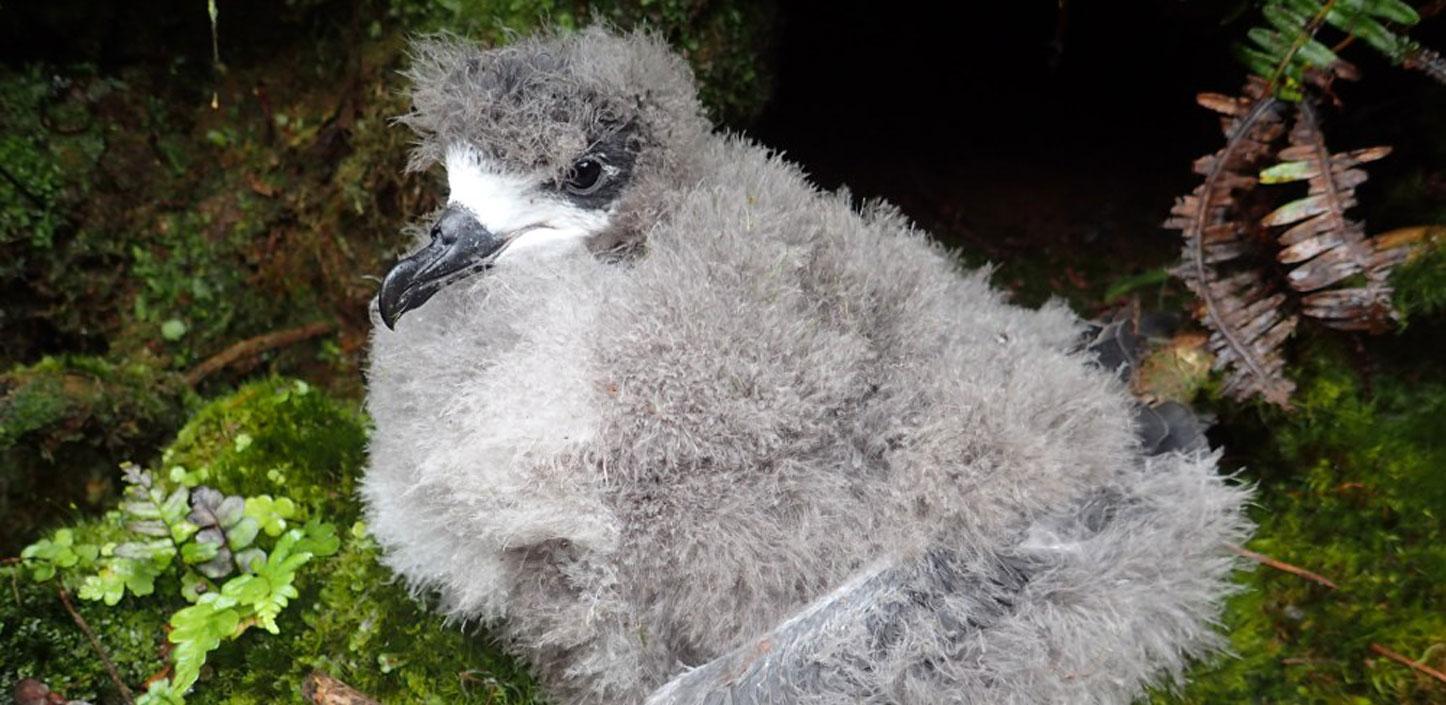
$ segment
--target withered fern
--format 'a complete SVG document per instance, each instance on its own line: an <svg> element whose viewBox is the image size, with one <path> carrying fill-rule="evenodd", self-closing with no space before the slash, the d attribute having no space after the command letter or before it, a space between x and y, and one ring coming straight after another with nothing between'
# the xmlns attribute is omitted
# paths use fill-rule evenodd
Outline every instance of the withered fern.
<svg viewBox="0 0 1446 705"><path fill-rule="evenodd" d="M1336 52L1358 39L1396 63L1441 79L1446 72L1439 55L1396 31L1421 21L1417 11L1400 0L1270 0L1261 7L1267 26L1252 28L1240 54L1252 73L1240 98L1205 92L1197 98L1203 106L1221 114L1226 143L1219 151L1196 161L1194 168L1204 181L1176 203L1165 226L1182 232L1182 262L1174 271L1197 297L1196 317L1210 332L1208 347L1224 377L1222 392L1233 399L1259 398L1288 409L1295 384L1285 375L1284 343L1296 329L1302 315L1331 328L1378 333L1393 329L1400 323L1389 278L1394 267L1409 258L1421 240L1405 231L1369 238L1364 224L1346 215L1356 204L1355 189L1368 178L1361 166L1390 154L1390 147L1375 147L1336 154L1327 149L1320 111L1321 102L1341 103L1331 89L1335 79L1358 80L1360 71ZM1283 189L1262 189L1258 186L1306 182L1307 194L1278 205ZM1320 36L1329 27L1345 36L1332 48Z"/></svg>
<svg viewBox="0 0 1446 705"><path fill-rule="evenodd" d="M1294 386L1282 373L1285 362L1278 347L1296 326L1296 317L1280 308L1285 299L1263 269L1248 264L1230 271L1224 265L1241 263L1241 256L1253 251L1255 230L1240 200L1243 194L1256 190L1258 167L1271 157L1271 146L1283 131L1283 102L1268 93L1264 81L1251 80L1242 98L1202 93L1198 102L1221 114L1226 143L1218 152L1195 161L1194 170L1205 179L1191 194L1177 200L1166 226L1181 230L1184 237L1183 264L1175 271L1198 298L1197 316L1211 331L1208 346L1215 356L1217 368L1225 370L1225 393L1238 398L1258 394L1276 404L1287 405Z"/></svg>

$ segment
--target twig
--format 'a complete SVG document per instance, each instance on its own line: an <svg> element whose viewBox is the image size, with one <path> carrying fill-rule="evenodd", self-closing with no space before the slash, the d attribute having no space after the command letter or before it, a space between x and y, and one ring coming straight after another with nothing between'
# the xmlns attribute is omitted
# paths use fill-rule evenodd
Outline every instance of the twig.
<svg viewBox="0 0 1446 705"><path fill-rule="evenodd" d="M216 0L207 0L207 6L210 23L213 57L213 69L218 73L224 72L224 66L219 59L219 46L217 22L219 13ZM217 90L213 89L213 93L210 106L213 111L219 109L219 98Z"/></svg>
<svg viewBox="0 0 1446 705"><path fill-rule="evenodd" d="M301 687L303 697L315 705L380 705L377 701L321 671L313 671L306 678Z"/></svg>
<svg viewBox="0 0 1446 705"><path fill-rule="evenodd" d="M1434 678L1446 684L1446 673L1416 661L1410 659L1378 643L1371 643L1370 648L1373 652Z"/></svg>
<svg viewBox="0 0 1446 705"><path fill-rule="evenodd" d="M75 608L68 592L63 586L57 583L56 588L62 603L69 614L88 639L92 647L103 663L111 678L117 687L123 700L129 705L134 705L134 697L132 692L122 679L116 667L93 630Z"/></svg>
<svg viewBox="0 0 1446 705"><path fill-rule="evenodd" d="M238 342L195 366L184 375L189 386L195 386L206 377L243 359L251 357L273 349L285 347L332 331L336 326L334 322L320 321L294 328L261 335Z"/></svg>
<svg viewBox="0 0 1446 705"><path fill-rule="evenodd" d="M0 177L4 177L20 194L32 202L32 204L41 209L45 209L50 208L48 204L38 196L27 189L24 183L0 165Z"/></svg>
<svg viewBox="0 0 1446 705"><path fill-rule="evenodd" d="M1336 583L1321 575L1308 570L1234 544L1228 544L1230 550L1242 556L1256 561L1267 566L1310 580L1333 590L1339 587Z"/></svg>

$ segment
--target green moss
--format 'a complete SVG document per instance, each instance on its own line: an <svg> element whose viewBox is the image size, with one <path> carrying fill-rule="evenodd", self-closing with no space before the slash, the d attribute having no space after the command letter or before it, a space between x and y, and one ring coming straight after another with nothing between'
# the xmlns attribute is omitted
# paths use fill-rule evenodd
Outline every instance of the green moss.
<svg viewBox="0 0 1446 705"><path fill-rule="evenodd" d="M1439 234L1436 238L1424 244L1422 253L1398 267L1392 274L1391 281L1394 291L1393 303L1406 322L1423 317L1439 316L1446 311L1446 235Z"/></svg>
<svg viewBox="0 0 1446 705"><path fill-rule="evenodd" d="M162 456L160 471L170 473L179 467L185 471L202 473L208 483L228 494L251 496L266 494L288 496L316 515L344 527L356 519L355 481L364 458L366 429L363 419L354 409L299 381L270 378L247 384L232 394L212 402L196 413Z"/></svg>
<svg viewBox="0 0 1446 705"><path fill-rule="evenodd" d="M1446 665L1441 639L1446 629L1446 547L1439 541L1446 498L1446 443L1446 379L1436 343L1442 331L1423 328L1402 339L1382 342L1373 352L1378 364L1364 376L1339 338L1307 339L1300 352L1296 414L1240 408L1226 409L1227 448L1249 450L1231 461L1246 468L1260 485L1254 518L1261 524L1251 549L1329 577L1341 586L1337 591L1263 565L1243 579L1249 589L1229 602L1226 622L1237 657L1197 668L1187 691L1176 699L1160 696L1159 701L1194 703L1242 702L1399 703L1439 702L1441 684L1371 652L1373 642L1439 669Z"/></svg>
<svg viewBox="0 0 1446 705"><path fill-rule="evenodd" d="M318 271L317 251L335 251L340 228L330 221L313 230L301 225L297 204L277 196L292 179L326 183L331 169L306 169L336 156L312 151L313 143L298 144L296 151L277 150L273 125L238 99L221 112L165 92L175 84L143 69L121 69L125 78L95 75L91 68L38 66L17 74L0 70L0 91L7 117L0 121L0 155L8 169L0 179L0 297L17 304L0 319L0 365L32 360L51 350L84 350L126 359L150 354L178 371L242 338L317 319L332 301L354 306L360 287L329 286L356 273L332 260L327 271ZM384 251L385 236L397 228L374 217L366 231L378 234L364 249ZM247 86L287 71L269 65L252 67ZM374 158L373 168L401 177L401 152L389 164ZM292 85L298 93L314 88L303 80Z"/></svg>
<svg viewBox="0 0 1446 705"><path fill-rule="evenodd" d="M55 232L62 217L56 203L61 177L59 165L49 159L35 144L19 135L7 134L0 137L0 170L0 225L0 236L6 244L22 243L33 249L49 248L52 244ZM7 269L18 268L18 261L6 264Z"/></svg>
<svg viewBox="0 0 1446 705"><path fill-rule="evenodd" d="M104 207L92 197L106 142L105 129L94 114L94 108L124 86L116 80L97 78L91 68L82 66L72 70L51 72L36 66L19 72L0 68L0 298L7 302L5 316L0 317L0 369L22 360L32 360L56 336L80 348L106 327L106 306L91 306L112 297L119 283L112 269L121 247L116 240L99 237L82 226L87 216Z"/></svg>
<svg viewBox="0 0 1446 705"><path fill-rule="evenodd" d="M120 695L86 637L65 610L52 583L34 583L19 565L0 568L0 639L0 683L11 685L26 677L38 678L69 698L107 704L120 702ZM145 606L129 605L124 610L71 598L78 612L95 631L123 677L132 688L163 667L164 625L173 606L156 599ZM116 515L76 523L71 527L79 542L100 543L119 538L121 531ZM162 594L174 594L174 578L166 585L157 585ZM76 586L73 582L68 585L73 594Z"/></svg>
<svg viewBox="0 0 1446 705"><path fill-rule="evenodd" d="M77 356L45 359L35 365L15 368L0 375L0 516L7 518L0 526L0 550L9 556L34 537L33 530L79 511L96 511L113 495L115 465L122 459L148 460L167 436L182 424L193 397L181 377L142 363L117 364L99 358Z"/></svg>
<svg viewBox="0 0 1446 705"><path fill-rule="evenodd" d="M348 536L344 550L309 578L299 609L286 611L279 638L263 633L250 634L218 651L212 659L217 675L211 682L203 682L189 702L234 705L281 702L294 699L306 674L317 668L386 703L532 703L537 697L532 682L515 662L504 656L482 636L445 623L412 598L384 567L378 564L376 544L358 532Z"/></svg>
<svg viewBox="0 0 1446 705"><path fill-rule="evenodd" d="M82 67L76 79L48 76L35 67L17 73L0 75L0 122L6 126L0 133L0 245L8 248L21 244L20 252L45 250L54 246L57 235L69 219L68 210L84 198L91 184L75 175L85 173L97 163L104 144L88 113L88 105L117 87L113 81L89 81L88 70ZM24 262L6 261L0 274L16 271Z"/></svg>

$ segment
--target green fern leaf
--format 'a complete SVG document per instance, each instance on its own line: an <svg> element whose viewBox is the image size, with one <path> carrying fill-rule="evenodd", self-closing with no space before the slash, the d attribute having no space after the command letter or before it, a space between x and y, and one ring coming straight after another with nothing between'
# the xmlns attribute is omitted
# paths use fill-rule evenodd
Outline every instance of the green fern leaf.
<svg viewBox="0 0 1446 705"><path fill-rule="evenodd" d="M1340 30L1357 37L1393 60L1398 61L1402 51L1402 45L1399 37L1389 30L1377 20L1364 13L1332 9L1326 16L1327 22Z"/></svg>
<svg viewBox="0 0 1446 705"><path fill-rule="evenodd" d="M176 693L183 693L196 682L208 653L218 647L223 639L233 636L241 626L241 616L233 607L235 601L215 592L201 596L197 604L180 610L173 615L170 621L172 629L167 639L173 644L172 657L174 668L173 688Z"/></svg>
<svg viewBox="0 0 1446 705"><path fill-rule="evenodd" d="M1418 12L1408 4L1400 0L1372 0L1364 4L1363 9L1373 15L1384 18L1389 21L1409 26L1418 24L1421 18Z"/></svg>
<svg viewBox="0 0 1446 705"><path fill-rule="evenodd" d="M136 698L135 705L184 705L184 700L181 694L172 685L170 679L161 679L150 684L147 691Z"/></svg>

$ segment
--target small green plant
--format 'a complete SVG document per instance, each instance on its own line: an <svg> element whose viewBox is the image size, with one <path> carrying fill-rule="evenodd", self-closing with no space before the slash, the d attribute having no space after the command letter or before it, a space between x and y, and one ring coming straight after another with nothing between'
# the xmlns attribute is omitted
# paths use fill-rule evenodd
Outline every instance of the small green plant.
<svg viewBox="0 0 1446 705"><path fill-rule="evenodd" d="M1262 5L1262 14L1268 25L1252 28L1247 35L1252 44L1239 48L1240 57L1254 73L1268 82L1278 97L1297 102L1307 97L1309 85L1328 89L1331 78L1355 79L1359 73L1354 66L1340 58L1336 52L1351 41L1344 41L1332 48L1318 40L1319 32L1328 25L1351 39L1359 39L1397 64L1420 70L1441 80L1441 57L1391 27L1411 27L1420 22L1421 14L1402 0L1269 0Z"/></svg>
<svg viewBox="0 0 1446 705"><path fill-rule="evenodd" d="M277 617L299 593L295 585L298 571L314 558L334 555L341 544L333 525L314 519L296 527L301 510L290 498L264 495L242 498L202 484L207 473L176 468L163 480L131 463L122 466L126 488L120 507L109 513L94 536L78 536L73 529L61 529L24 549L21 558L32 579L41 582L55 580L78 587L78 597L115 606L129 593L137 598L154 594L158 579L171 574L188 605L170 616L171 677L153 681L136 705L182 705L185 693L196 683L208 654L226 640L233 639L255 626L278 634Z"/></svg>

